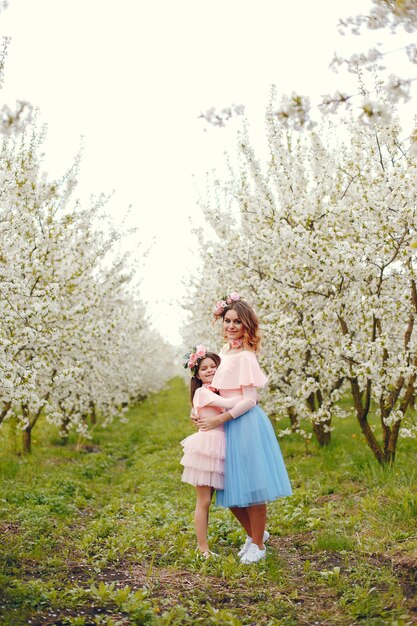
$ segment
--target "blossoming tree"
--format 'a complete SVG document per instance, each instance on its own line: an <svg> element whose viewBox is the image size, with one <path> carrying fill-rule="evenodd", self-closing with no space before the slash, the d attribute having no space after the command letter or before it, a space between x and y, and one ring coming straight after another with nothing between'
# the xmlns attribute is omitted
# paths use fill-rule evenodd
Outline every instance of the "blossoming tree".
<svg viewBox="0 0 417 626"><path fill-rule="evenodd" d="M287 411L296 427L303 418L312 419L320 443L328 443L332 416L346 416L339 403L342 392L350 391L358 423L374 455L380 463L393 462L400 430L406 435L415 435L415 427L407 422L407 414L414 395L417 370L415 317L416 313L415 265L412 246L416 236L416 163L400 141L400 130L396 121L387 125L374 121L365 125L352 118L344 122L344 141L335 139L337 129L330 122L319 131L295 133L283 128L272 100L267 113L267 131L269 156L263 166L257 159L245 130L239 138L239 159L227 182L214 182L213 198L204 204L205 215L217 236L211 243L204 242L204 276L195 292L196 305L186 334L207 342L212 337L197 334L214 303L227 287L238 289L253 303L261 318L265 335L262 359L270 378L269 411L278 412ZM372 413L379 417L380 439Z"/></svg>
<svg viewBox="0 0 417 626"><path fill-rule="evenodd" d="M0 227L2 244L0 250L0 392L1 402L0 423L13 416L22 430L25 451L30 451L32 432L42 413L65 434L72 428L86 434L89 421L99 416L106 422L123 413L130 403L158 388L172 375L173 352L149 325L143 305L131 296L127 287L131 275L125 260L114 255L114 243L121 237L114 229L101 226L103 201L100 197L88 209L82 209L72 197L77 179L78 160L60 180L49 181L42 172L40 150L43 137L35 125L21 119L18 125L9 125L2 141L0 157ZM156 354L160 366L156 371L151 366Z"/></svg>

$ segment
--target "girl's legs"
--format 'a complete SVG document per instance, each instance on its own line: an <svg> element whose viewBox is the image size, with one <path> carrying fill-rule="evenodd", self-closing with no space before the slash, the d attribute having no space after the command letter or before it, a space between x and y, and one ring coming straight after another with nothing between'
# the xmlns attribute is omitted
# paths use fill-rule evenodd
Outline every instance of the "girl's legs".
<svg viewBox="0 0 417 626"><path fill-rule="evenodd" d="M209 553L209 548L207 539L209 510L214 490L211 486L196 486L196 505L194 517L198 549L204 553Z"/></svg>
<svg viewBox="0 0 417 626"><path fill-rule="evenodd" d="M252 532L251 536L252 538L252 542L258 545L259 549L264 550L263 538L266 524L266 515L267 509L266 504L260 504L254 505L246 508Z"/></svg>

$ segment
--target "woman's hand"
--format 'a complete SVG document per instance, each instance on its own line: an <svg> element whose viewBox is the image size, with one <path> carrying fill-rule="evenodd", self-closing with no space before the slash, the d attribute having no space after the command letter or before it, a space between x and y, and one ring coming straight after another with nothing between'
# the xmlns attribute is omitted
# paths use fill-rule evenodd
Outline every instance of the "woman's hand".
<svg viewBox="0 0 417 626"><path fill-rule="evenodd" d="M190 418L197 428L204 431L214 428L222 423L222 421L217 419L221 416L215 416L203 418L198 416L191 408L190 414ZM217 423L211 424L212 419Z"/></svg>
<svg viewBox="0 0 417 626"><path fill-rule="evenodd" d="M199 427L201 431L207 431L215 428L224 423L225 419L224 418L225 413L221 414L208 417L204 417L198 418L197 422Z"/></svg>
<svg viewBox="0 0 417 626"><path fill-rule="evenodd" d="M199 427L199 422L198 422L200 418L198 416L194 411L195 410L191 409L190 414L190 418L194 424L195 426Z"/></svg>

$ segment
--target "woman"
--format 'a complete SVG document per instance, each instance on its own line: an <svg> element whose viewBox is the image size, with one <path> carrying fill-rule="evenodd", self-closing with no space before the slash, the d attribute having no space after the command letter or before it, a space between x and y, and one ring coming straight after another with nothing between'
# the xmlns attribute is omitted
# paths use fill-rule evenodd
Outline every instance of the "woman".
<svg viewBox="0 0 417 626"><path fill-rule="evenodd" d="M280 449L269 419L257 403L257 388L265 385L268 379L260 369L256 355L260 342L258 319L253 309L234 292L216 304L215 319L222 319L223 334L227 342L221 352L221 363L211 383L223 397L241 395L241 400L233 408L217 416L193 418L201 430L209 430L224 422L226 437L226 449L224 490L216 492L216 504L229 508L246 531L247 538L239 553L241 563L253 563L265 558L265 542L270 535L265 531L266 519L266 502L293 494Z"/></svg>

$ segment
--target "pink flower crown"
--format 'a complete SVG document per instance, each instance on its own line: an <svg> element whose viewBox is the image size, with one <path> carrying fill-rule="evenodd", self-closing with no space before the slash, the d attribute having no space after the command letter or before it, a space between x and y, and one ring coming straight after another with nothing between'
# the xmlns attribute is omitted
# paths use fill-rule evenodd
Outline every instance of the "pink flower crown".
<svg viewBox="0 0 417 626"><path fill-rule="evenodd" d="M183 366L186 370L188 368L191 370L192 376L196 376L200 362L206 355L209 349L200 344L199 344L191 351L184 355L183 360Z"/></svg>
<svg viewBox="0 0 417 626"><path fill-rule="evenodd" d="M226 296L221 300L216 303L214 313L215 317L217 317L221 316L225 308L226 308L234 302L239 301L240 299L240 295L236 292L232 292L227 296Z"/></svg>

